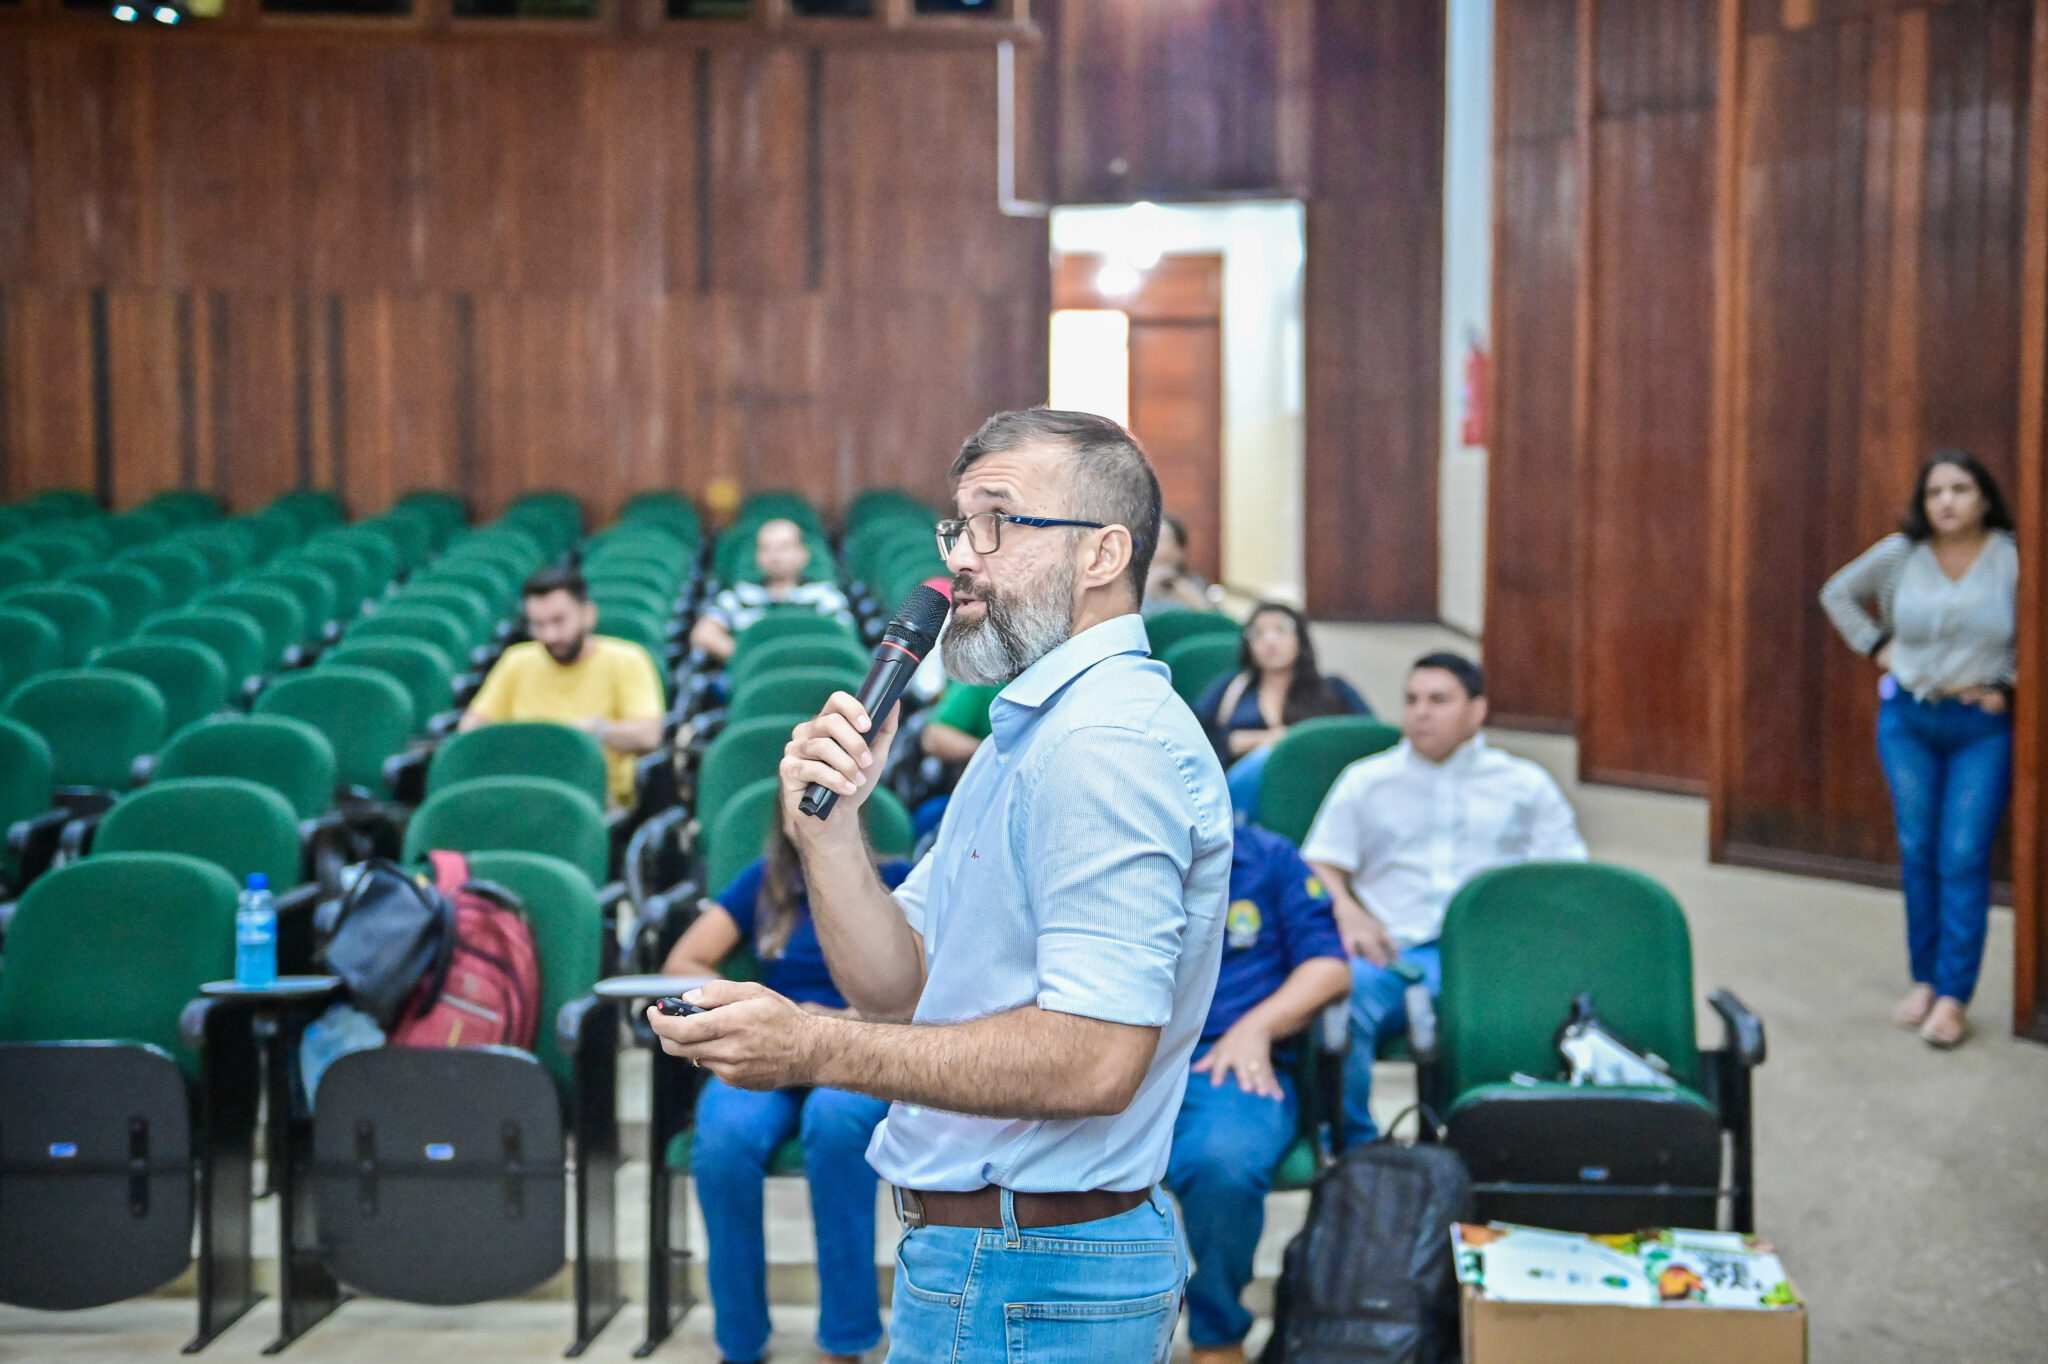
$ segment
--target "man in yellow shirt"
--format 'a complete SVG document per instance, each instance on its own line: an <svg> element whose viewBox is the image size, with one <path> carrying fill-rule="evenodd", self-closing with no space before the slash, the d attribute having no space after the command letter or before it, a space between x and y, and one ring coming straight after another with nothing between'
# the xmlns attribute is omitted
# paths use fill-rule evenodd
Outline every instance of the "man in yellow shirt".
<svg viewBox="0 0 2048 1364"><path fill-rule="evenodd" d="M496 663L459 723L462 732L499 721L544 721L566 724L593 734L606 749L611 802L624 806L633 801L635 758L660 746L664 721L662 689L653 662L639 645L595 634L597 612L581 574L573 568L550 568L536 573L522 586L523 608L532 640L509 647Z"/></svg>

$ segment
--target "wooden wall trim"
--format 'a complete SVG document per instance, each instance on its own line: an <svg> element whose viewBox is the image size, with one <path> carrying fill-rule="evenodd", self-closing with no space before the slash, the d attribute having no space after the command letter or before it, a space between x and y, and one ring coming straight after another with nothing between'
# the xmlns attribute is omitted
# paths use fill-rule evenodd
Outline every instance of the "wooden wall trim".
<svg viewBox="0 0 2048 1364"><path fill-rule="evenodd" d="M2022 554L2018 606L2019 685L2016 692L2013 825L2014 989L2012 1027L2017 1034L2048 1043L2048 795L2042 788L2048 772L2048 632L2048 534L2048 134L2048 4L2036 4L2029 57L2031 76L2028 127L2035 132L2028 142L2020 351L2017 517Z"/></svg>
<svg viewBox="0 0 2048 1364"><path fill-rule="evenodd" d="M1739 634L1732 626L1737 597L1732 584L1737 557L1734 541L1737 473L1736 444L1741 438L1740 395L1744 368L1737 300L1742 288L1740 210L1742 112L1745 106L1743 83L1743 0L1719 0L1718 13L1714 299L1712 436L1708 477L1711 498L1707 507L1710 553L1708 583L1713 654L1720 662L1710 678L1708 799L1710 860L1724 861L1727 850L1727 804L1734 776L1736 679L1740 674Z"/></svg>

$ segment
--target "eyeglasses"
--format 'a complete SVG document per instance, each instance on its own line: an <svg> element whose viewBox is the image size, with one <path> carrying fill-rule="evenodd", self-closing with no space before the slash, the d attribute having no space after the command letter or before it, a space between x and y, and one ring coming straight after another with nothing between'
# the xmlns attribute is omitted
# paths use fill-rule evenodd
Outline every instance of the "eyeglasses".
<svg viewBox="0 0 2048 1364"><path fill-rule="evenodd" d="M1106 529L1106 522L1015 515L1001 512L983 512L964 518L940 520L936 526L937 540L943 556L949 558L964 535L968 539L971 549L978 555L995 554L1000 548L1001 526L1006 523L1035 528L1068 527Z"/></svg>

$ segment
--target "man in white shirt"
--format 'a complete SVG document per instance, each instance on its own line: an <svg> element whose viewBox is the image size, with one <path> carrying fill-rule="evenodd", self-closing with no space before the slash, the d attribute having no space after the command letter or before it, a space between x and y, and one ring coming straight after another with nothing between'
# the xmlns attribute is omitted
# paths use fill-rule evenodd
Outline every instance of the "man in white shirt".
<svg viewBox="0 0 2048 1364"><path fill-rule="evenodd" d="M1570 807L1552 778L1537 765L1491 748L1480 734L1487 712L1483 674L1476 663L1452 653L1432 653L1417 661L1408 677L1402 723L1403 743L1353 764L1342 773L1321 806L1302 850L1329 890L1353 972L1350 1042L1344 1094L1347 1140L1358 1144L1378 1135L1368 1106L1376 1044L1407 1029L1404 968L1419 972L1433 996L1440 988L1439 938L1449 903L1459 888L1475 874L1501 865L1538 860L1584 860L1588 854Z"/></svg>

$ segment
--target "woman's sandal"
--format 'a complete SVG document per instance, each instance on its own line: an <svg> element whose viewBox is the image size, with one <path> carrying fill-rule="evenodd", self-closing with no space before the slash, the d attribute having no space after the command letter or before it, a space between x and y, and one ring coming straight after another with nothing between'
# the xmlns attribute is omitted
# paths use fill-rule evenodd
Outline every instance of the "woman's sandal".
<svg viewBox="0 0 2048 1364"><path fill-rule="evenodd" d="M1958 1001L1945 997L1938 1000L1919 1032L1923 1041L1938 1049L1949 1050L1961 1044L1970 1035L1970 1027L1963 1005Z"/></svg>
<svg viewBox="0 0 2048 1364"><path fill-rule="evenodd" d="M1893 1008L1892 1019L1896 1025L1907 1030L1917 1030L1926 1022L1935 1002L1935 996L1931 986L1917 985Z"/></svg>

